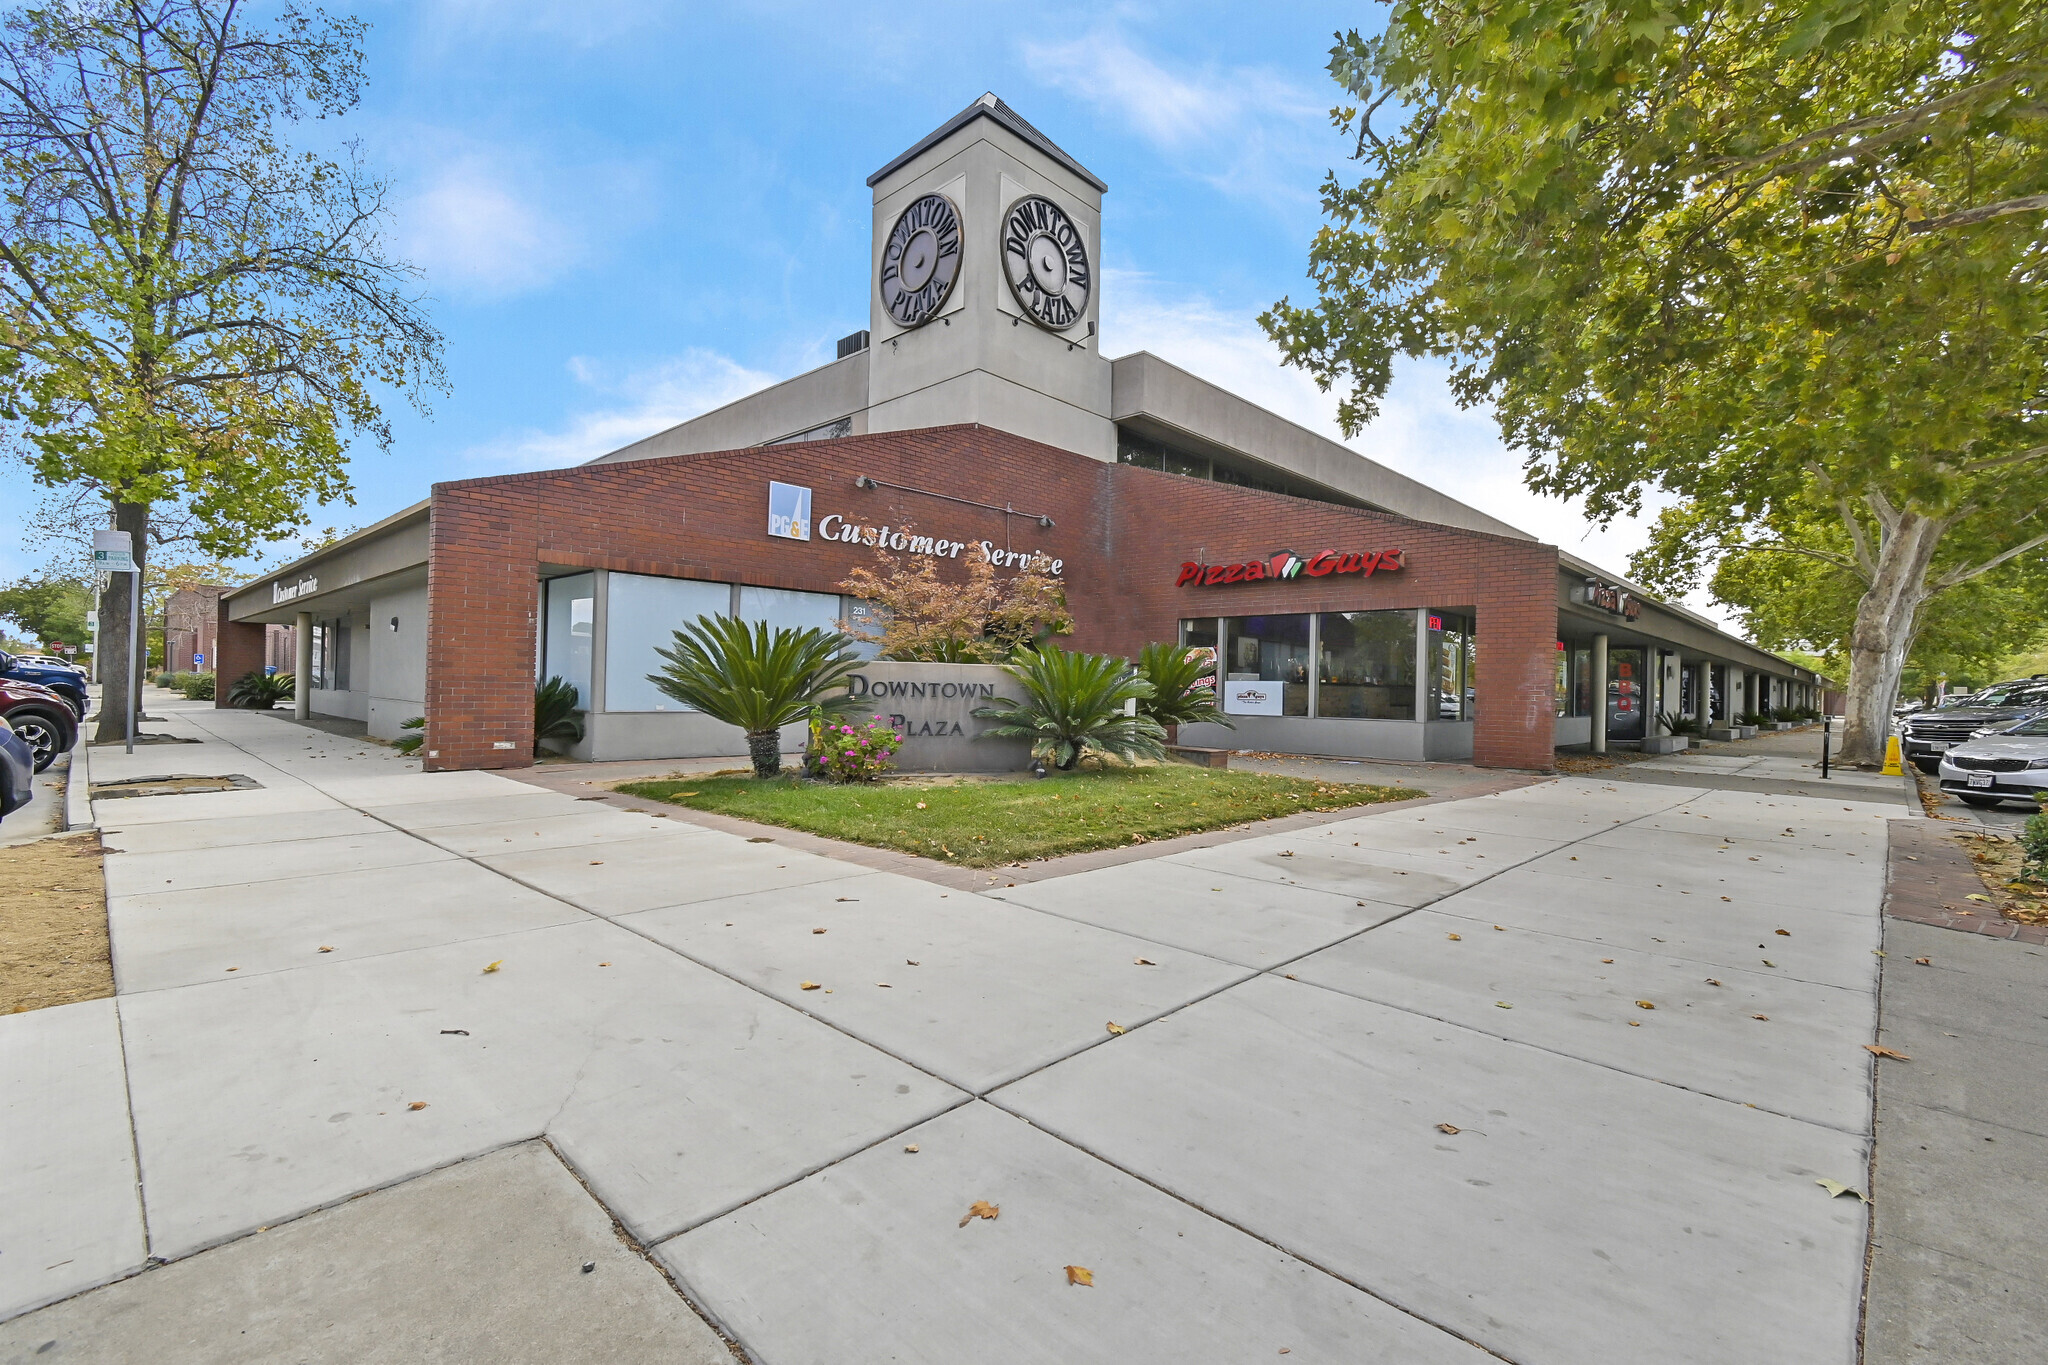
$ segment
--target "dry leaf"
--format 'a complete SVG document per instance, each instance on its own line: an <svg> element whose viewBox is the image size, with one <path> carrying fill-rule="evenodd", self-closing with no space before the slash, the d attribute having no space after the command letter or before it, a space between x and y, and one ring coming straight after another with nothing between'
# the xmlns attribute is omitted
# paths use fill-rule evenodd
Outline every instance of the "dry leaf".
<svg viewBox="0 0 2048 1365"><path fill-rule="evenodd" d="M976 1218L991 1220L998 1219L1000 1208L985 1201L975 1201L967 1213L960 1221L958 1226L963 1228Z"/></svg>
<svg viewBox="0 0 2048 1365"><path fill-rule="evenodd" d="M921 801L916 803L916 809L922 810L927 808L927 803Z"/></svg>
<svg viewBox="0 0 2048 1365"><path fill-rule="evenodd" d="M1093 1287L1092 1273L1088 1268L1074 1265L1068 1265L1064 1267L1069 1285L1077 1285L1087 1287Z"/></svg>
<svg viewBox="0 0 2048 1365"><path fill-rule="evenodd" d="M1732 897L1724 896L1726 895L1720 897L1720 900L1724 902L1730 902Z"/></svg>
<svg viewBox="0 0 2048 1365"><path fill-rule="evenodd" d="M1638 999L1635 1003L1639 1009L1651 1010L1655 1008L1653 1001Z"/></svg>
<svg viewBox="0 0 2048 1365"><path fill-rule="evenodd" d="M610 961L605 961L598 964L601 968L607 968L613 965Z"/></svg>
<svg viewBox="0 0 2048 1365"><path fill-rule="evenodd" d="M1152 960L1141 957L1133 958L1133 965L1157 966L1158 964Z"/></svg>
<svg viewBox="0 0 2048 1365"><path fill-rule="evenodd" d="M1763 1014L1757 1014L1750 1016L1754 1019L1760 1021L1768 1021L1768 1016Z"/></svg>
<svg viewBox="0 0 2048 1365"><path fill-rule="evenodd" d="M1438 1123L1435 1126L1438 1131L1449 1135L1453 1135L1457 1134L1461 1131L1458 1127L1448 1123Z"/></svg>
<svg viewBox="0 0 2048 1365"><path fill-rule="evenodd" d="M1790 937L1790 932L1781 928L1774 931L1776 935Z"/></svg>
<svg viewBox="0 0 2048 1365"><path fill-rule="evenodd" d="M918 1144L907 1144L902 1150L908 1154L915 1154L919 1152L920 1148Z"/></svg>
<svg viewBox="0 0 2048 1365"><path fill-rule="evenodd" d="M1911 1060L1910 1056L1885 1046L1874 1044L1864 1044L1865 1049L1878 1057L1900 1060Z"/></svg>
<svg viewBox="0 0 2048 1365"><path fill-rule="evenodd" d="M820 989L820 983L805 980L800 982L800 990L807 991L811 991Z"/></svg>
<svg viewBox="0 0 2048 1365"><path fill-rule="evenodd" d="M1446 934L1448 939L1454 941L1461 941L1461 935L1454 932Z"/></svg>
<svg viewBox="0 0 2048 1365"><path fill-rule="evenodd" d="M1724 984L1717 979L1708 978L1704 980L1707 984L1718 987Z"/></svg>
<svg viewBox="0 0 2048 1365"><path fill-rule="evenodd" d="M1626 1023L1631 1027L1641 1027L1640 1021L1630 1020Z"/></svg>
<svg viewBox="0 0 2048 1365"><path fill-rule="evenodd" d="M317 952L324 953L329 953L335 950L332 946L320 946Z"/></svg>
<svg viewBox="0 0 2048 1365"><path fill-rule="evenodd" d="M603 865L603 860L591 860L588 865L594 866Z"/></svg>
<svg viewBox="0 0 2048 1365"><path fill-rule="evenodd" d="M1124 1027L1112 1021L1106 1023L1106 1030L1113 1035L1122 1035L1127 1031Z"/></svg>
<svg viewBox="0 0 2048 1365"><path fill-rule="evenodd" d="M1504 1001L1495 1001L1496 1007L1504 1009L1511 1009L1512 1005Z"/></svg>
<svg viewBox="0 0 2048 1365"><path fill-rule="evenodd" d="M1965 896L1965 899L1982 902L1989 902L1993 899L1986 894L1978 893L1970 893Z"/></svg>
<svg viewBox="0 0 2048 1365"><path fill-rule="evenodd" d="M1828 1191L1831 1197L1852 1196L1860 1201L1868 1203L1867 1197L1861 1192L1848 1185L1830 1179L1820 1178L1815 1182Z"/></svg>
<svg viewBox="0 0 2048 1365"><path fill-rule="evenodd" d="M875 984L880 988L892 988L891 983L884 982L880 982Z"/></svg>
<svg viewBox="0 0 2048 1365"><path fill-rule="evenodd" d="M1292 857L1296 855L1293 850L1284 850L1277 856L1286 857Z"/></svg>
<svg viewBox="0 0 2048 1365"><path fill-rule="evenodd" d="M1931 958L1925 957L1912 959L1918 965L1931 965Z"/></svg>
<svg viewBox="0 0 2048 1365"><path fill-rule="evenodd" d="M1614 961L1614 959L1609 958L1607 959L1601 959L1602 963L1611 965Z"/></svg>
<svg viewBox="0 0 2048 1365"><path fill-rule="evenodd" d="M502 965L502 959L491 962L482 969L484 975L498 972Z"/></svg>
<svg viewBox="0 0 2048 1365"><path fill-rule="evenodd" d="M1497 931L1504 931L1504 927L1497 924L1492 927Z"/></svg>
<svg viewBox="0 0 2048 1365"><path fill-rule="evenodd" d="M811 932L815 935L820 935L827 932L826 928L822 927L816 927Z"/></svg>
<svg viewBox="0 0 2048 1365"><path fill-rule="evenodd" d="M423 1101L413 1101L408 1106L409 1111L418 1111L428 1107L428 1103Z"/></svg>
<svg viewBox="0 0 2048 1365"><path fill-rule="evenodd" d="M912 960L906 959L906 965L915 966L921 965L920 960Z"/></svg>

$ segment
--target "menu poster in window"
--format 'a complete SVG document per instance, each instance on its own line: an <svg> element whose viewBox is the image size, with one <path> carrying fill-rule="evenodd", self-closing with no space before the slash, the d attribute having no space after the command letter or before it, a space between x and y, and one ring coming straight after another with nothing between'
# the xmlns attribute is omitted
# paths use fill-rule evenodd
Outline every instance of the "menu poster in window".
<svg viewBox="0 0 2048 1365"><path fill-rule="evenodd" d="M1224 710L1230 714L1278 716L1282 714L1283 686L1279 681L1231 680L1224 684Z"/></svg>

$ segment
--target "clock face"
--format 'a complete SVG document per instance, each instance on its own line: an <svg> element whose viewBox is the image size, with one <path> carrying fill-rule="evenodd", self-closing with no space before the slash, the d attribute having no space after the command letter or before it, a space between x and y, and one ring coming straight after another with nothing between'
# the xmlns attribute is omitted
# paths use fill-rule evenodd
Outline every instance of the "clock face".
<svg viewBox="0 0 2048 1365"><path fill-rule="evenodd" d="M934 318L946 301L959 275L963 231L957 209L944 195L928 194L911 203L900 215L890 233L882 255L878 279L881 301L889 314L901 327L914 328Z"/></svg>
<svg viewBox="0 0 2048 1365"><path fill-rule="evenodd" d="M1035 195L1016 200L1003 217L1002 248L1006 275L1015 299L1038 325L1057 331L1073 327L1085 313L1093 284L1083 231L1051 200Z"/></svg>

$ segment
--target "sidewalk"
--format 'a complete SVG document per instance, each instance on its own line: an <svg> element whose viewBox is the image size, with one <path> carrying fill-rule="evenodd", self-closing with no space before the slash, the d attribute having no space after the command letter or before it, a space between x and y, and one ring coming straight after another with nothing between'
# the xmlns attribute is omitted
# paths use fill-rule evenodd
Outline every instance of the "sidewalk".
<svg viewBox="0 0 2048 1365"><path fill-rule="evenodd" d="M1814 1182L1860 1183L1870 1156L1871 1072L1887 806L1575 779L1233 840L980 894L478 773L426 774L390 751L257 715L185 708L153 726L206 741L94 758L96 780L170 772L245 774L262 789L102 802L118 998L0 1018L1 1179L0 1360L731 1359L665 1282L759 1362L1306 1360L1589 1362L1854 1360L1866 1211ZM558 1313L609 1325L581 1345L546 1325ZM614 1219L625 1241L613 1259L576 1249Z"/></svg>

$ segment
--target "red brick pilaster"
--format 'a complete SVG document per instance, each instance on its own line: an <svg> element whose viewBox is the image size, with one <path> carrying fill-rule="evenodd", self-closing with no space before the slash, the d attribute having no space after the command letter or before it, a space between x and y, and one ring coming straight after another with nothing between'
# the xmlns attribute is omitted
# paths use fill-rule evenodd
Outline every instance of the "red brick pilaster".
<svg viewBox="0 0 2048 1365"><path fill-rule="evenodd" d="M426 675L424 765L428 771L532 766L538 592L536 506L547 485L516 478L437 486L432 493Z"/></svg>
<svg viewBox="0 0 2048 1365"><path fill-rule="evenodd" d="M251 671L261 672L266 664L266 628L263 624L235 622L229 619L227 602L224 597L216 603L217 636L212 656L216 678L215 697L217 710L230 708L229 697L236 682Z"/></svg>

